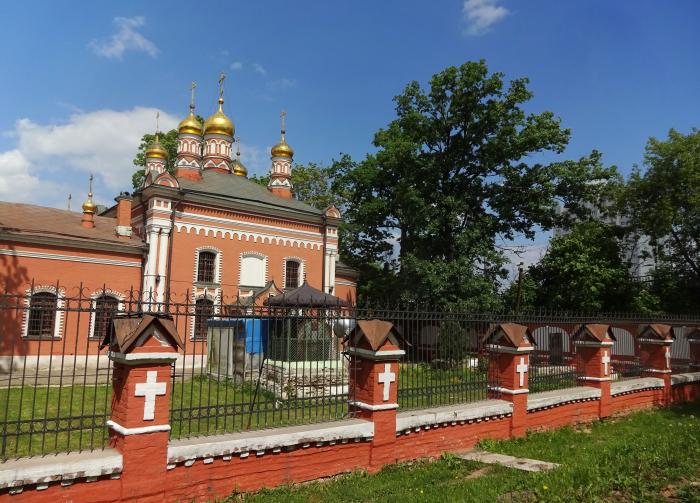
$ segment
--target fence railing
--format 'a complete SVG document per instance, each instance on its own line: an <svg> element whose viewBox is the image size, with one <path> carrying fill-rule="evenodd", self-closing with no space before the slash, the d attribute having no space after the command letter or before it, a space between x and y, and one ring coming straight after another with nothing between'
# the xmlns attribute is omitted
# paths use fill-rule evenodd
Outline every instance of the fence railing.
<svg viewBox="0 0 700 503"><path fill-rule="evenodd" d="M660 319L627 315L527 314L462 313L416 309L267 307L229 302L224 298L196 297L189 292L177 301L146 302L138 292L115 292L105 286L97 291L68 291L59 285L33 285L25 292L0 294L0 461L20 456L104 448L107 440L106 420L110 417L112 364L99 342L111 336L112 317L156 308L171 316L185 346L172 368L171 438L180 438L334 420L352 417L349 383L352 371L346 351L348 334L360 319L377 318L393 322L401 334L404 353L397 375L399 408L416 409L482 400L501 384L489 372L489 356L481 340L495 323L516 322L529 326L536 343L529 374L531 393L577 385L576 349L570 338L574 327L579 323L602 322L613 325L617 340L612 351L613 380L639 376L644 366L635 343L636 326L656 321L684 327L700 325L700 319L685 317ZM686 342L680 336L672 348L674 371L685 371L689 357Z"/></svg>

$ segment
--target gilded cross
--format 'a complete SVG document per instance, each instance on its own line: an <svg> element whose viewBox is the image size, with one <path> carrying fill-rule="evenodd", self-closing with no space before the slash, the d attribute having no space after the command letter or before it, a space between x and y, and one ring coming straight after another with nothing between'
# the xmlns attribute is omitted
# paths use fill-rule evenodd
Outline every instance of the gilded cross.
<svg viewBox="0 0 700 503"><path fill-rule="evenodd" d="M191 84L191 100L190 107L193 111L195 107L195 95L196 83L193 81Z"/></svg>
<svg viewBox="0 0 700 503"><path fill-rule="evenodd" d="M226 77L222 70L218 81L219 85L219 97L222 98L223 96L223 85Z"/></svg>
<svg viewBox="0 0 700 503"><path fill-rule="evenodd" d="M160 133L159 132L159 111L157 111L156 114L156 134Z"/></svg>

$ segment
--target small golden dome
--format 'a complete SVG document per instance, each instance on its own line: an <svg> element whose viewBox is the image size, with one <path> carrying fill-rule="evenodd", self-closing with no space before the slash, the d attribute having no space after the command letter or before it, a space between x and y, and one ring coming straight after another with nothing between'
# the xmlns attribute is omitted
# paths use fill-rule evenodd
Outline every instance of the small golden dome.
<svg viewBox="0 0 700 503"><path fill-rule="evenodd" d="M271 152L272 157L286 157L291 159L294 155L294 151L291 146L287 144L283 137L279 143L272 147Z"/></svg>
<svg viewBox="0 0 700 503"><path fill-rule="evenodd" d="M235 128L233 123L224 113L222 107L224 102L223 98L219 98L219 109L204 122L204 134L220 134L232 137L234 134Z"/></svg>
<svg viewBox="0 0 700 503"><path fill-rule="evenodd" d="M158 158L167 159L168 155L167 151L162 145L159 140L159 136L157 133L155 140L147 149L145 154L147 158Z"/></svg>
<svg viewBox="0 0 700 503"><path fill-rule="evenodd" d="M97 207L92 200L92 195L91 191L88 195L88 199L83 203L82 207L83 213L88 214L94 214L96 211Z"/></svg>
<svg viewBox="0 0 700 503"><path fill-rule="evenodd" d="M233 171L235 175L240 176L247 177L248 173L248 171L246 167L239 160L235 160L234 162L233 160Z"/></svg>
<svg viewBox="0 0 700 503"><path fill-rule="evenodd" d="M202 125L196 117L193 111L191 110L188 116L179 123L178 130L180 134L187 134L202 135L203 130Z"/></svg>

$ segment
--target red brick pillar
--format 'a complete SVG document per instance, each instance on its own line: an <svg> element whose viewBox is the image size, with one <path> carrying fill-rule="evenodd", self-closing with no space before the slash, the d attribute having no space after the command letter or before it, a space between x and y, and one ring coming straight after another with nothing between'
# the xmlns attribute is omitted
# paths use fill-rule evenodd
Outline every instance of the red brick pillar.
<svg viewBox="0 0 700 503"><path fill-rule="evenodd" d="M654 324L650 324L642 328L639 333L638 338L641 364L643 365L642 376L651 377L657 377L664 380L664 388L662 400L662 405L666 405L671 403L671 348L674 336L672 327L668 325Z"/></svg>
<svg viewBox="0 0 700 503"><path fill-rule="evenodd" d="M524 326L513 324L502 324L495 328L486 336L487 348L490 352L489 373L489 378L494 384L489 387L489 398L495 398L499 397L504 400L511 401L513 405L513 412L511 422L511 436L523 436L527 429L527 414L529 363L530 353L535 349L528 329Z"/></svg>
<svg viewBox="0 0 700 503"><path fill-rule="evenodd" d="M600 418L609 416L611 412L611 399L612 349L614 342L611 337L610 327L606 325L588 325L574 333L574 343L576 347L577 361L577 367L580 375L579 379L583 385L598 388L601 392L599 407L599 414Z"/></svg>
<svg viewBox="0 0 700 503"><path fill-rule="evenodd" d="M370 323L375 323L379 320L358 322L358 327L351 336L348 351L350 358L350 367L349 382L351 411L356 417L374 422L374 432L370 457L369 472L376 472L383 466L398 460L395 449L396 433L396 411L398 407L398 388L399 360L405 353L400 348L397 339L392 336L376 337L378 332L371 333ZM383 322L389 327L393 327L392 323Z"/></svg>
<svg viewBox="0 0 700 503"><path fill-rule="evenodd" d="M168 342L170 326L153 317L147 316L140 320L115 320L116 339L111 346L109 356L113 364L112 386L113 390L111 418L108 422L110 446L118 450L123 455L123 469L121 479L123 501L162 501L163 493L162 481L166 471L169 433L170 384L171 364L178 358L177 345Z"/></svg>

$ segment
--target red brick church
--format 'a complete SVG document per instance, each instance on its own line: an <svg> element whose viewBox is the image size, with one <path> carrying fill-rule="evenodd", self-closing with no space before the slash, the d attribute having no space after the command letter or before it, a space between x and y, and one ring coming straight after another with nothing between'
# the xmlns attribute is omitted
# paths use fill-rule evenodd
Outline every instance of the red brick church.
<svg viewBox="0 0 700 503"><path fill-rule="evenodd" d="M334 206L321 211L294 198L291 181L293 150L286 141L283 121L280 141L272 148L270 180L267 188L248 179L239 155L232 157L235 125L223 110L223 93L220 87L218 108L202 125L195 116L192 101L189 115L180 123L174 175L166 170L167 153L157 138L147 149L144 184L132 194L121 193L112 207L99 212L90 191L80 213L35 205L0 202L0 279L7 299L16 299L16 310L2 310L0 354L9 354L19 339L27 354L37 353L36 345L46 341L62 341L63 350L80 352L80 348L104 335L109 313L125 310L125 303L133 300L133 292L153 310L162 310L168 299L190 306L192 322L177 328L191 340L205 337L206 319L227 304L260 304L261 299L300 287L304 281L351 304L355 302L356 272L338 261L338 226L342 217ZM87 299L93 312L74 313L76 298Z"/></svg>

